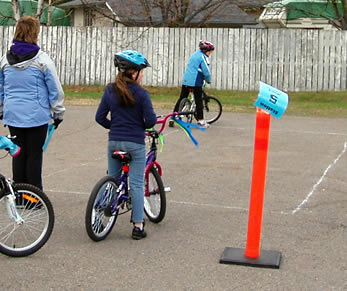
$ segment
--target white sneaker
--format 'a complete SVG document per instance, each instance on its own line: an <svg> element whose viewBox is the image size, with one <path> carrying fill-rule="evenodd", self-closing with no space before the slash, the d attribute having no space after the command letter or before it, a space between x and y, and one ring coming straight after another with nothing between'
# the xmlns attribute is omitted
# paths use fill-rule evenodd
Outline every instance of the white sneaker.
<svg viewBox="0 0 347 291"><path fill-rule="evenodd" d="M210 125L204 120L199 120L197 123L200 127L205 128L209 128Z"/></svg>

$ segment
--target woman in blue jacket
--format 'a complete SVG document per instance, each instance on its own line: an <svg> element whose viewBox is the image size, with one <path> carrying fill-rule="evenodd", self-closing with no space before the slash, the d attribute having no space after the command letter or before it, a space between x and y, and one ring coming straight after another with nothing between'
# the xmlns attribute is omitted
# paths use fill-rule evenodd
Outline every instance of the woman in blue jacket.
<svg viewBox="0 0 347 291"><path fill-rule="evenodd" d="M109 130L108 153L108 175L118 178L121 173L121 165L119 161L112 158L112 153L116 150L122 150L130 153L132 157L130 164L129 177L131 191L132 205L132 222L135 224L132 232L132 238L138 240L147 236L144 230L144 177L146 153L145 142L145 129L153 127L157 120L149 94L146 90L141 87L141 83L143 75L143 69L150 66L145 57L139 52L132 50L127 50L115 54L114 63L119 70L114 83L109 84L106 88L97 111L95 119L100 125ZM110 112L110 119L107 117Z"/></svg>
<svg viewBox="0 0 347 291"><path fill-rule="evenodd" d="M14 181L18 183L28 183L36 186L42 189L42 149L47 133L48 124L53 117L56 128L62 120L65 111L64 102L64 93L58 78L55 66L53 62L47 54L43 52L37 44L40 30L40 23L35 17L22 17L17 24L14 36L13 44L7 54L0 59L0 118L2 118L3 124L8 126L12 136L16 136L15 143L22 147L21 154L14 158L12 168Z"/></svg>
<svg viewBox="0 0 347 291"><path fill-rule="evenodd" d="M202 88L204 80L209 84L211 80L211 74L210 70L209 57L215 48L213 43L204 39L199 42L199 50L195 51L191 56L189 60L185 71L183 76L181 93L179 98L174 108L174 112L178 111L181 100L188 97L189 93L189 90L192 90L194 95L196 106L196 110L198 125L205 128L209 126L204 119L203 113L202 94ZM168 126L173 127L174 122L171 119Z"/></svg>

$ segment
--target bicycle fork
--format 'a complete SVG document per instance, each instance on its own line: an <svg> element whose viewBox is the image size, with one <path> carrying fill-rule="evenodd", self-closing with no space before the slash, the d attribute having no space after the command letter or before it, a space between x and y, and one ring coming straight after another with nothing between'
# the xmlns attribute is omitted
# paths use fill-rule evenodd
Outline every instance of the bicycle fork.
<svg viewBox="0 0 347 291"><path fill-rule="evenodd" d="M16 198L15 194L12 187L11 182L7 179L5 180L7 188L11 192L4 198L8 201L6 201L6 206L9 216L13 219L14 219L17 224L20 225L24 223L24 219L20 216L17 210L15 202Z"/></svg>

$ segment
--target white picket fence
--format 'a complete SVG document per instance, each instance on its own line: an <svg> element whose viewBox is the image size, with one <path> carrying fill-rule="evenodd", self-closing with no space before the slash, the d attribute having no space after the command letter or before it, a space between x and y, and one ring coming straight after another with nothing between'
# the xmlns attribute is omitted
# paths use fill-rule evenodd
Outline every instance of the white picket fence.
<svg viewBox="0 0 347 291"><path fill-rule="evenodd" d="M200 39L208 39L216 44L216 51L211 55L212 88L234 90L258 90L260 80L280 89L291 91L339 91L347 89L347 31L332 31L295 29L240 29L218 28L171 28L87 27L42 27L40 37L39 44L55 61L61 81L65 85L106 84L114 80L115 76L115 70L113 64L114 53L127 48L139 50L146 56L153 67L145 71L143 85L170 87L179 86L185 67L190 55L197 49L197 45ZM10 46L14 31L14 27L0 27L0 52L3 56Z"/></svg>

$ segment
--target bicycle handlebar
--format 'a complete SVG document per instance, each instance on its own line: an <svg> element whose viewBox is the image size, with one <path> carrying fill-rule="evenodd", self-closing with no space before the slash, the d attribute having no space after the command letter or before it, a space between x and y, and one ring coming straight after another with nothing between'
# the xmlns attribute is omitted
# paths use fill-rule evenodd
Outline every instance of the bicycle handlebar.
<svg viewBox="0 0 347 291"><path fill-rule="evenodd" d="M161 128L158 130L157 131L158 134L162 133L163 129L164 130L166 123L166 122L170 117L174 116L183 115L187 115L194 114L194 111L189 111L185 112L173 112L166 115L157 116L159 117L163 117L163 119L161 119L157 120L157 124L161 124ZM150 135L148 134L146 133L146 135Z"/></svg>

